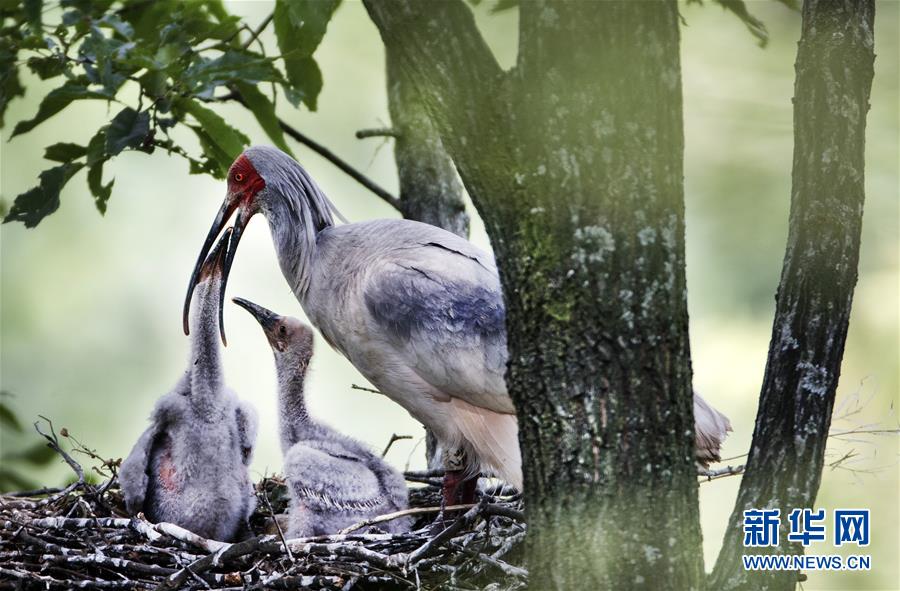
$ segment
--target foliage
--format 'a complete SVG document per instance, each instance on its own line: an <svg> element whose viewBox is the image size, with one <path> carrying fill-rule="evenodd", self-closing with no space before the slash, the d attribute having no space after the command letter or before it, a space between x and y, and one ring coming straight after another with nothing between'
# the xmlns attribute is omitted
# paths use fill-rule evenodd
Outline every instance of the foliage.
<svg viewBox="0 0 900 591"><path fill-rule="evenodd" d="M730 12L736 16L742 21L749 31L757 40L760 46L764 47L767 45L769 38L768 30L764 23L750 12L744 0L714 0L716 4L719 4L723 10ZM793 10L799 10L800 0L776 0ZM704 0L687 0L688 4L695 3L702 5Z"/></svg>
<svg viewBox="0 0 900 591"><path fill-rule="evenodd" d="M29 470L44 466L56 458L56 452L41 441L21 449L13 450L7 450L5 444L0 455L0 491L35 489L37 485L28 475ZM4 430L8 432L23 433L23 426L17 415L8 403L9 399L14 397L10 392L0 391L0 431Z"/></svg>
<svg viewBox="0 0 900 591"><path fill-rule="evenodd" d="M34 117L16 124L10 137L25 134L81 100L105 100L116 114L84 143L57 143L46 148L45 159L59 164L41 172L39 185L18 196L3 222L18 221L32 228L59 207L61 190L74 175L87 168L87 182L99 212L104 213L113 188L113 180L104 181L103 165L125 151L152 153L158 148L188 159L191 174L209 174L223 179L232 161L249 142L248 137L210 107L234 100L250 110L273 143L289 152L274 106L279 93L297 108L301 103L314 110L323 79L313 57L339 0L277 0L274 13L255 30L225 9L221 0L63 0L59 2L0 0L0 127L10 101L24 95L23 66L40 79L59 81L59 85L44 97ZM259 35L273 22L281 55L270 56ZM192 153L181 139L190 135L175 133L179 129L189 130L199 142L199 154Z"/></svg>

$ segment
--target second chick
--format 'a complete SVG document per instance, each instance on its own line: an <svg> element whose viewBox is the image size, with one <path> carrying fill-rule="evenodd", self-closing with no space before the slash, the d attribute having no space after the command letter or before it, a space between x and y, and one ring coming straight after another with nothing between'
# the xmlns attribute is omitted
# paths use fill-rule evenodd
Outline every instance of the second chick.
<svg viewBox="0 0 900 591"><path fill-rule="evenodd" d="M407 487L401 474L359 442L312 418L307 411L304 388L306 373L313 351L312 329L295 318L282 316L242 298L232 298L235 303L250 312L261 326L273 351L277 373L281 446L284 459L284 471L291 497L288 534L291 538L333 534L343 528L375 516L406 509L408 505ZM392 532L407 531L411 525L410 518L402 518L378 524L381 530Z"/></svg>

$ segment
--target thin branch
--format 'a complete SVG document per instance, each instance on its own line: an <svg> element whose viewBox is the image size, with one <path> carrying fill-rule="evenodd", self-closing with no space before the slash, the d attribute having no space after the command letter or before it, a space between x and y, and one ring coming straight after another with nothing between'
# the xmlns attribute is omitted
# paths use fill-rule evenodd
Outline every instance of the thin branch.
<svg viewBox="0 0 900 591"><path fill-rule="evenodd" d="M400 435L393 433L382 453L380 457L384 458L392 446L396 441L403 440L413 439L413 436L409 435Z"/></svg>
<svg viewBox="0 0 900 591"><path fill-rule="evenodd" d="M295 561L294 557L286 541L284 534L272 507L268 497L268 494L264 486L260 488L264 503L271 517L288 558L292 564Z"/></svg>
<svg viewBox="0 0 900 591"><path fill-rule="evenodd" d="M251 31L251 35L249 39L244 43L242 47L246 49L257 39L262 32L272 21L274 16L274 12L272 12L264 19L256 29Z"/></svg>
<svg viewBox="0 0 900 591"><path fill-rule="evenodd" d="M405 516L435 513L441 513L442 507L418 507L394 512L361 521L345 528L339 531L338 534L347 534L365 527L394 520ZM477 504L462 504L448 506L443 508L447 512L474 508Z"/></svg>
<svg viewBox="0 0 900 591"><path fill-rule="evenodd" d="M351 384L351 389L369 392L377 394L382 394L381 392L375 389L357 385L358 384Z"/></svg>
<svg viewBox="0 0 900 591"><path fill-rule="evenodd" d="M352 178L388 203L397 210L401 208L400 200L378 185L339 157L326 147L279 119L279 125L284 132L296 141L308 147L329 161Z"/></svg>
<svg viewBox="0 0 900 591"><path fill-rule="evenodd" d="M742 464L737 466L728 466L720 469L712 470L699 470L697 475L702 478L701 482L707 482L721 478L731 476L743 474L745 466Z"/></svg>
<svg viewBox="0 0 900 591"><path fill-rule="evenodd" d="M402 135L399 131L392 128L375 128L371 129L366 129L358 130L355 134L356 139L362 139L376 137L392 137L397 138Z"/></svg>

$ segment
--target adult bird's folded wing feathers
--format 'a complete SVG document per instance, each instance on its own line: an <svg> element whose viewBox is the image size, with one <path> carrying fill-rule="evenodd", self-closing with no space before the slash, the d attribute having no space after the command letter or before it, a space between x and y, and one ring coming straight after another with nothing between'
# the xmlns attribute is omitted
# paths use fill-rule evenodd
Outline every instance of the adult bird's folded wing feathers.
<svg viewBox="0 0 900 591"><path fill-rule="evenodd" d="M463 245L430 243L425 242L406 249L371 270L364 288L364 297L369 318L379 329L375 333L387 335L388 343L414 372L441 393L496 412L513 413L514 408L506 390L504 379L506 360L505 312L498 277L488 256L482 253L482 260L461 249Z"/></svg>

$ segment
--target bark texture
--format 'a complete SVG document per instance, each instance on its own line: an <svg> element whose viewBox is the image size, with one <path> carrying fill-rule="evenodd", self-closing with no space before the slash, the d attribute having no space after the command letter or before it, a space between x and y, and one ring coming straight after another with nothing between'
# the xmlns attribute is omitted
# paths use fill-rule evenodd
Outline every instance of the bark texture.
<svg viewBox="0 0 900 591"><path fill-rule="evenodd" d="M440 227L463 237L468 238L469 222L463 197L463 188L456 172L453 162L444 149L439 135L430 119L413 82L407 79L406 71L397 65L393 50L388 47L386 59L389 108L393 129L397 132L394 150L399 179L401 212L404 218L420 221Z"/></svg>
<svg viewBox="0 0 900 591"><path fill-rule="evenodd" d="M846 337L857 271L864 198L864 157L865 125L873 73L874 49L874 0L807 0L803 7L801 36L795 69L793 185L788 240L778 295L772 335L749 458L724 543L711 579L711 589L794 589L799 573L743 571L740 555L764 551L743 548L742 511L753 508L780 508L782 518L781 545L768 551L801 555L803 547L786 541L787 515L795 508L813 507L820 483L825 449Z"/></svg>
<svg viewBox="0 0 900 591"><path fill-rule="evenodd" d="M503 73L476 29L470 10L461 2L420 3L400 0L365 3L389 50L415 86L487 227L498 260L505 297L510 358L506 380L519 417L529 528L528 561L533 589L613 588L700 589L703 577L693 446L693 426L684 265L683 142L678 20L676 2L523 3L520 8L520 53L516 68Z"/></svg>

